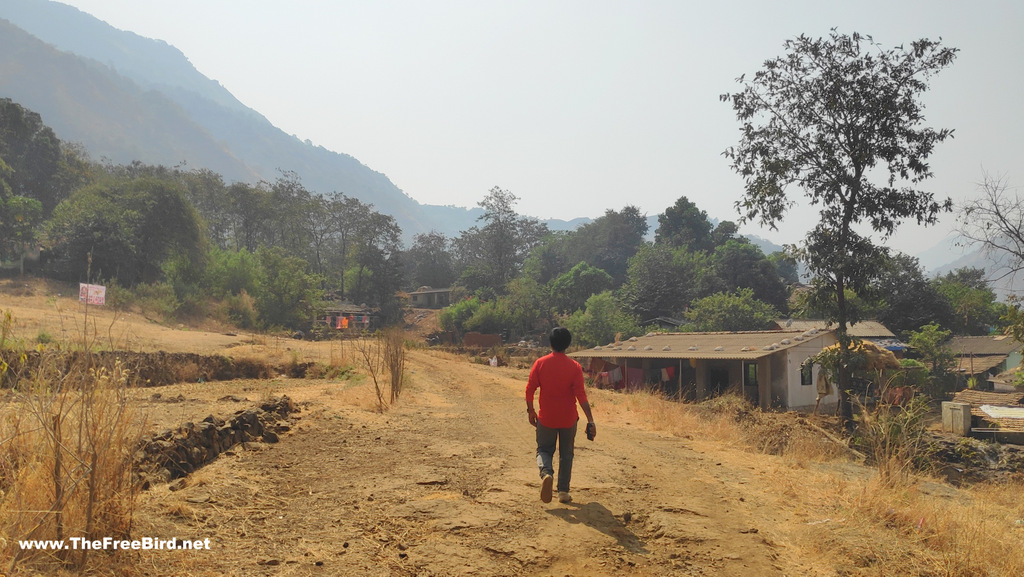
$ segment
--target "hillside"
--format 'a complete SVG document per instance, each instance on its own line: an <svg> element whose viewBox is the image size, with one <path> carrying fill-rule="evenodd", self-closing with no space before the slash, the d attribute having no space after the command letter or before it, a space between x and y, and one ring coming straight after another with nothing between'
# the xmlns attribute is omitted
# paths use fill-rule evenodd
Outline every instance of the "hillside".
<svg viewBox="0 0 1024 577"><path fill-rule="evenodd" d="M94 158L126 163L137 160L150 164L176 165L184 161L189 166L213 169L230 181L275 180L281 170L297 172L308 189L321 192L341 191L396 217L407 236L434 229L453 234L474 224L466 210L435 207L429 213L381 174L365 166L355 158L306 143L275 128L265 117L241 104L224 87L200 74L181 52L167 44L116 29L72 7L45 0L0 0L0 39L0 93L39 113L63 140L82 143Z"/></svg>
<svg viewBox="0 0 1024 577"><path fill-rule="evenodd" d="M106 158L119 163L148 158L171 165L184 161L198 165L200 161L230 178L240 180L255 178L256 174L217 142L203 127L192 121L181 107L160 93L148 92L96 62L84 59L59 51L4 20L0 20L0 93L40 113L62 140L84 144L96 159Z"/></svg>
<svg viewBox="0 0 1024 577"><path fill-rule="evenodd" d="M133 161L171 166L185 162L187 166L213 170L231 181L276 180L281 170L297 172L306 188L317 193L342 192L397 218L407 243L415 234L435 230L452 237L477 224L482 209L421 204L393 184L385 174L369 168L351 156L305 142L276 128L265 117L241 103L223 86L199 73L179 50L165 43L115 28L73 7L47 0L0 0L0 94L38 113L62 140L81 143L95 159L107 159L124 165ZM550 219L542 221L552 230L571 230L591 219L577 218L568 220ZM652 239L657 215L649 215Z"/></svg>

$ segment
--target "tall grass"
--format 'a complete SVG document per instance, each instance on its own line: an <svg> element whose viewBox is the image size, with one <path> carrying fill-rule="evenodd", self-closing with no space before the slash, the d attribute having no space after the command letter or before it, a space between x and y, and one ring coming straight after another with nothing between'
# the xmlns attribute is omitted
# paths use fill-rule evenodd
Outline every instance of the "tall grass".
<svg viewBox="0 0 1024 577"><path fill-rule="evenodd" d="M118 363L112 368L93 368L87 355L69 369L61 351L41 351L43 358L32 374L14 376L17 386L0 409L0 543L0 573L29 573L48 565L57 565L85 571L89 562L87 550L50 551L19 548L18 540L65 540L74 537L93 539L106 537L123 538L130 536L135 495L131 469L132 457L143 431L142 418L128 405L132 374ZM6 330L0 325L0 347L6 346ZM20 354L7 348L5 354Z"/></svg>
<svg viewBox="0 0 1024 577"><path fill-rule="evenodd" d="M1024 514L1024 505L1020 500L1024 484L1018 481L1000 485L983 484L938 496L922 490L922 483L896 485L878 476L866 482L861 491L848 494L842 504L842 514L850 519L849 526L835 530L840 555L857 546L865 534L873 535L878 547L878 564L891 575L904 574L956 577L1024 575L1024 557L1020 553L1024 545L1024 528L1020 527Z"/></svg>

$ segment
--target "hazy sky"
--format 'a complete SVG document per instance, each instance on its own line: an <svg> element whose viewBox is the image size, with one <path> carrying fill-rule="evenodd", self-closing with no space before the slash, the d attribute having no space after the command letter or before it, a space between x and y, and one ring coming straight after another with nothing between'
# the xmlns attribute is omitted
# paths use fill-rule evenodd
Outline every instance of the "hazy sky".
<svg viewBox="0 0 1024 577"><path fill-rule="evenodd" d="M962 50L954 64L934 79L925 100L928 125L955 129L955 139L942 144L932 156L932 191L956 199L973 196L984 172L1005 175L1013 186L1024 184L1024 6L1020 1L980 1L742 2L469 0L465 1L209 0L69 0L65 1L121 29L166 41L180 49L203 74L216 80L287 133L359 159L422 203L473 206L495 185L520 196L520 213L543 218L593 217L629 204L656 215L684 194L714 218L736 220L742 182L720 153L738 140L738 121L719 94L738 90L737 76L753 74L765 60L782 53L782 41L800 34L823 37L831 28L870 35L887 48L926 36ZM951 214L934 230L907 223L889 244L912 254L931 247L953 226ZM813 208L801 207L774 232L748 225L741 229L780 242L797 242L815 221Z"/></svg>

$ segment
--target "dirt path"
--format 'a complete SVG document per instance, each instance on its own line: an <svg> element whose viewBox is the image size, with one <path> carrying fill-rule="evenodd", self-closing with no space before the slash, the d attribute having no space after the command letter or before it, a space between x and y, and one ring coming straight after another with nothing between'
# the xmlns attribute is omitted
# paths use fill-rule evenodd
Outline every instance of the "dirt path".
<svg viewBox="0 0 1024 577"><path fill-rule="evenodd" d="M522 396L526 371L470 364L453 356L414 351L408 360L411 380L403 399L384 416L337 401L333 383L313 388L297 426L277 443L232 451L186 481L187 486L173 494L162 488L147 493L140 504L148 529L166 535L210 537L217 551L193 553L186 564L192 574L268 575L703 575L776 575L808 573L793 555L781 555L772 523L780 512L759 497L760 474L740 457L724 460L709 453L702 442L644 432L631 425L602 422L602 400L596 402L595 415L601 429L595 443L579 434L571 505L540 503L532 427L527 423ZM163 574L167 553L152 557L154 571Z"/></svg>

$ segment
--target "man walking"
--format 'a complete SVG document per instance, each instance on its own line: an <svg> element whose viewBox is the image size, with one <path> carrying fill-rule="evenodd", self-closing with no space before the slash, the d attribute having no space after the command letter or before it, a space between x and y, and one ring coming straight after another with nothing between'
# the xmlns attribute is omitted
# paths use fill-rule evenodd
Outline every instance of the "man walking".
<svg viewBox="0 0 1024 577"><path fill-rule="evenodd" d="M557 443L559 454L558 483L559 501L563 503L572 502L569 492L574 450L574 443L579 416L576 407L577 401L588 419L587 430L588 437L592 440L596 433L596 427L585 391L582 368L579 363L564 354L571 341L571 335L567 328L557 327L551 331L550 338L551 353L537 360L532 367L526 389L526 400L529 422L536 427L537 462L542 480L541 499L545 504L552 500L553 468L553 458ZM539 389L540 414L534 410L534 394Z"/></svg>

